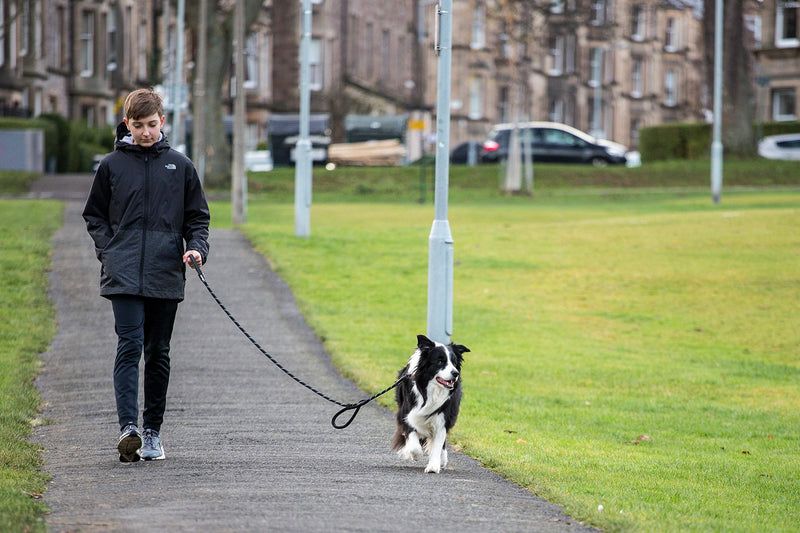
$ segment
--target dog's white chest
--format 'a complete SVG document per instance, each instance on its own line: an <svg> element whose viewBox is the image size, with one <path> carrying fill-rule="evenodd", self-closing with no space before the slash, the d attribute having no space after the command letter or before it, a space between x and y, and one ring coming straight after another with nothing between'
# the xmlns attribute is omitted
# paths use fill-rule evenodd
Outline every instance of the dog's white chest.
<svg viewBox="0 0 800 533"><path fill-rule="evenodd" d="M429 385L427 392L427 401L423 402L422 396L415 388L414 393L416 397L416 404L407 415L406 419L409 425L419 432L422 436L431 437L437 430L441 430L444 422L442 414L434 415L449 398L449 391L434 385Z"/></svg>

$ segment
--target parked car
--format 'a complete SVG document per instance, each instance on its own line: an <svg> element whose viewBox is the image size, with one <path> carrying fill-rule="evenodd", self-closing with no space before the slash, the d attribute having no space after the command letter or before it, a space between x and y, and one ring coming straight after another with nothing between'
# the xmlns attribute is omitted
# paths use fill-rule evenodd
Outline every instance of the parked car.
<svg viewBox="0 0 800 533"><path fill-rule="evenodd" d="M793 133L791 134L784 134L764 137L758 144L758 154L764 158L782 160L800 160L800 133Z"/></svg>
<svg viewBox="0 0 800 533"><path fill-rule="evenodd" d="M459 144L451 151L450 162L454 164L465 164L469 163L470 144L474 151L475 163L481 163L481 144L477 141L468 141Z"/></svg>
<svg viewBox="0 0 800 533"><path fill-rule="evenodd" d="M255 150L245 152L244 159L245 167L247 171L262 172L271 171L273 168L273 163L270 150Z"/></svg>
<svg viewBox="0 0 800 533"><path fill-rule="evenodd" d="M627 148L620 144L605 140L598 139L586 133L564 124L548 122L529 122L517 124L500 124L493 127L488 138L482 145L481 158L482 162L498 162L508 158L510 141L513 130L517 126L521 145L524 149L524 139L530 139L530 147L533 160L537 162L570 163L590 163L597 166L604 166L610 164L625 164L627 160Z"/></svg>

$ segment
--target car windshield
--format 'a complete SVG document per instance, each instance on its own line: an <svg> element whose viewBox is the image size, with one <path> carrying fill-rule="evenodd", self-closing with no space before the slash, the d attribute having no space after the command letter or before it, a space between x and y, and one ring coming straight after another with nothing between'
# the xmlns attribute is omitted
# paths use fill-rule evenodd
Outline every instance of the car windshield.
<svg viewBox="0 0 800 533"><path fill-rule="evenodd" d="M787 149L800 148L800 139L796 139L794 140L780 141L776 143L778 147Z"/></svg>

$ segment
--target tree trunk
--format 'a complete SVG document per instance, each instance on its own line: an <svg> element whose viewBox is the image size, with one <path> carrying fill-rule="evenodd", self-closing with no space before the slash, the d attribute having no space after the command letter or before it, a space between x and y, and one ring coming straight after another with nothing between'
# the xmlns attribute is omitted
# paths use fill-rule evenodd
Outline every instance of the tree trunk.
<svg viewBox="0 0 800 533"><path fill-rule="evenodd" d="M727 153L742 155L751 155L755 149L755 135L753 125L755 117L752 99L752 87L751 82L752 62L751 53L745 48L743 13L743 0L725 0L723 27L723 56L722 141ZM714 54L715 0L705 0L703 28L708 86L713 88L714 78L713 58Z"/></svg>
<svg viewBox="0 0 800 533"><path fill-rule="evenodd" d="M194 109L192 113L204 115L200 121L206 127L206 185L214 187L229 185L231 181L231 148L224 124L224 117L230 114L230 96L227 83L232 74L233 9L223 9L216 0L211 0L208 11L207 58L205 101L204 109ZM198 2L187 2L187 13L188 25L196 36L198 29ZM263 0L245 0L245 20L250 21L256 20L262 5Z"/></svg>

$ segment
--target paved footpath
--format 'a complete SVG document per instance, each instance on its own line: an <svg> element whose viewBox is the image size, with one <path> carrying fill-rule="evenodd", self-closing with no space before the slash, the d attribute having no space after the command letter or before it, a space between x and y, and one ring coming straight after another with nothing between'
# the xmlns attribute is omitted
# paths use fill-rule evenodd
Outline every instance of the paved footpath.
<svg viewBox="0 0 800 533"><path fill-rule="evenodd" d="M292 531L439 532L590 531L555 507L482 467L463 454L450 452L450 465L440 475L422 474L423 464L404 463L389 450L394 428L392 412L372 403L362 409L353 424L345 430L333 430L329 419L338 409L293 382L261 355L222 313L193 272L187 273L187 296L179 309L172 345L172 376L163 431L167 460L123 465L118 460L115 447L118 434L111 377L115 339L110 303L98 295L99 266L80 215L91 176L46 177L33 188L34 197L59 197L67 200L63 228L54 236L50 296L57 309L58 330L44 358L43 372L37 382L46 403L43 416L54 423L38 428L34 439L44 447L45 470L53 477L44 498L52 511L47 518L49 532L142 531ZM289 289L238 231L212 229L210 263L203 269L210 284L245 328L292 371L331 396L349 402L366 396L333 369L328 355L299 312ZM416 332L409 332L409 345L412 349Z"/></svg>

